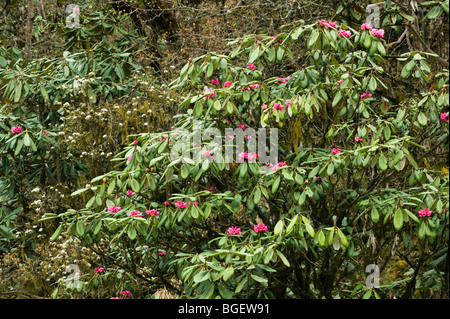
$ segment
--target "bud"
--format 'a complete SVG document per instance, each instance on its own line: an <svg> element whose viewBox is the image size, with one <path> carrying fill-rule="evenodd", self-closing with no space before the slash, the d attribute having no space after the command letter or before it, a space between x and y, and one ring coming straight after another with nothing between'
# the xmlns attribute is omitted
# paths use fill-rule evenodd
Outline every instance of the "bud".
<svg viewBox="0 0 450 319"><path fill-rule="evenodd" d="M103 178L103 183L106 183L107 179L108 178Z"/></svg>

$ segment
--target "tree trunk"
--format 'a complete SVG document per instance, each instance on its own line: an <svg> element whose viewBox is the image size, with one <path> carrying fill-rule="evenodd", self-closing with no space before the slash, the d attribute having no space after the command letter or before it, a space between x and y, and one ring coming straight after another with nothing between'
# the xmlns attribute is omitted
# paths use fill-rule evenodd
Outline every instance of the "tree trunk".
<svg viewBox="0 0 450 319"><path fill-rule="evenodd" d="M30 60L31 58L32 35L32 30L34 18L34 13L33 0L28 0L27 3L28 3L27 20L25 39L25 59Z"/></svg>

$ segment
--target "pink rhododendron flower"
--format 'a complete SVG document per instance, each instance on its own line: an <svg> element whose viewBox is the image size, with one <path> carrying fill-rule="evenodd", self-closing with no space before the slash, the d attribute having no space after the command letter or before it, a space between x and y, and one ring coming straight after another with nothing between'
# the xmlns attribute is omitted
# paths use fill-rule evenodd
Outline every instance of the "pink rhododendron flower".
<svg viewBox="0 0 450 319"><path fill-rule="evenodd" d="M259 84L252 84L251 83L250 88L254 89L258 89L259 88Z"/></svg>
<svg viewBox="0 0 450 319"><path fill-rule="evenodd" d="M135 210L134 210L129 213L129 217L138 216L142 216L142 212Z"/></svg>
<svg viewBox="0 0 450 319"><path fill-rule="evenodd" d="M188 202L189 205L198 206L198 202Z"/></svg>
<svg viewBox="0 0 450 319"><path fill-rule="evenodd" d="M130 162L132 158L133 154L132 154L128 157L127 162Z"/></svg>
<svg viewBox="0 0 450 319"><path fill-rule="evenodd" d="M205 91L202 94L206 96L207 97L214 97L215 95L215 91L213 89L209 89Z"/></svg>
<svg viewBox="0 0 450 319"><path fill-rule="evenodd" d="M152 216L150 217L154 217L160 214L159 213L156 209L149 209L151 210L146 210L146 214Z"/></svg>
<svg viewBox="0 0 450 319"><path fill-rule="evenodd" d="M213 154L209 151L206 151L202 153L202 156L207 157L213 158Z"/></svg>
<svg viewBox="0 0 450 319"><path fill-rule="evenodd" d="M355 141L356 143L364 141L363 140L363 139L357 136L355 136Z"/></svg>
<svg viewBox="0 0 450 319"><path fill-rule="evenodd" d="M337 24L334 22L329 21L322 19L317 21L319 22L317 23L320 23L323 27L327 28L331 27L335 29L337 28Z"/></svg>
<svg viewBox="0 0 450 319"><path fill-rule="evenodd" d="M165 201L164 204L165 206L169 206L169 202L167 201Z"/></svg>
<svg viewBox="0 0 450 319"><path fill-rule="evenodd" d="M339 154L340 153L340 149L338 148L333 148L331 152L332 155Z"/></svg>
<svg viewBox="0 0 450 319"><path fill-rule="evenodd" d="M286 166L286 163L284 162L280 162L278 163L272 167L272 171L276 171L277 169L277 168L281 167Z"/></svg>
<svg viewBox="0 0 450 319"><path fill-rule="evenodd" d="M370 24L364 23L361 25L361 30L372 30L372 26Z"/></svg>
<svg viewBox="0 0 450 319"><path fill-rule="evenodd" d="M255 160L260 156L256 153L251 153L243 152L239 154L238 155L238 161L240 162L244 162L242 161L246 160L250 161Z"/></svg>
<svg viewBox="0 0 450 319"><path fill-rule="evenodd" d="M15 127L11 127L11 133L16 134L18 134L22 132L22 128L19 126Z"/></svg>
<svg viewBox="0 0 450 319"><path fill-rule="evenodd" d="M215 86L219 85L219 83L218 79L213 79L211 82L212 85L217 85Z"/></svg>
<svg viewBox="0 0 450 319"><path fill-rule="evenodd" d="M371 31L372 35L373 35L381 39L382 37L383 39L384 34L384 30L382 29L372 29Z"/></svg>
<svg viewBox="0 0 450 319"><path fill-rule="evenodd" d="M93 269L96 270L94 271L100 273L104 271L104 268L102 267L98 268Z"/></svg>
<svg viewBox="0 0 450 319"><path fill-rule="evenodd" d="M119 212L121 209L121 207L112 205L113 206L109 206L108 209L108 211L114 213Z"/></svg>
<svg viewBox="0 0 450 319"><path fill-rule="evenodd" d="M351 32L347 30L340 30L338 34L341 37L345 37L347 38L351 36Z"/></svg>
<svg viewBox="0 0 450 319"><path fill-rule="evenodd" d="M135 139L133 143L136 145L138 144L138 141L136 140Z"/></svg>
<svg viewBox="0 0 450 319"><path fill-rule="evenodd" d="M268 230L267 226L263 224L258 224L253 226L255 227L253 228L255 232L267 232Z"/></svg>
<svg viewBox="0 0 450 319"><path fill-rule="evenodd" d="M232 227L228 228L228 234L231 235L240 235L241 233L241 229L236 227Z"/></svg>
<svg viewBox="0 0 450 319"><path fill-rule="evenodd" d="M268 105L266 104L262 104L264 105L261 105L262 110L263 109L267 109Z"/></svg>
<svg viewBox="0 0 450 319"><path fill-rule="evenodd" d="M217 193L218 192L215 187L210 187L209 189L212 194Z"/></svg>
<svg viewBox="0 0 450 319"><path fill-rule="evenodd" d="M228 138L226 139L232 140L236 137L234 135L230 135L225 137Z"/></svg>
<svg viewBox="0 0 450 319"><path fill-rule="evenodd" d="M78 7L74 7L73 10L73 12L80 12L80 9Z"/></svg>
<svg viewBox="0 0 450 319"><path fill-rule="evenodd" d="M179 201L174 204L176 208L182 209L183 208L187 207L187 203L186 203L182 201Z"/></svg>
<svg viewBox="0 0 450 319"><path fill-rule="evenodd" d="M243 130L245 130L245 125L241 124L236 126L240 128Z"/></svg>
<svg viewBox="0 0 450 319"><path fill-rule="evenodd" d="M337 84L341 85L339 84L343 83L343 82L342 78L341 80L339 80L338 79Z"/></svg>
<svg viewBox="0 0 450 319"><path fill-rule="evenodd" d="M449 113L441 113L440 116L441 121L444 121L449 122Z"/></svg>
<svg viewBox="0 0 450 319"><path fill-rule="evenodd" d="M274 110L278 110L282 111L284 107L285 106L279 103L274 103L273 108Z"/></svg>
<svg viewBox="0 0 450 319"><path fill-rule="evenodd" d="M370 93L364 93L359 97L362 99L368 98L372 97L372 94Z"/></svg>
<svg viewBox="0 0 450 319"><path fill-rule="evenodd" d="M276 83L278 84L283 84L289 81L290 78L289 77L287 78L279 78L277 79L281 81Z"/></svg>
<svg viewBox="0 0 450 319"><path fill-rule="evenodd" d="M223 86L225 87L229 87L234 83L231 81L226 81Z"/></svg>
<svg viewBox="0 0 450 319"><path fill-rule="evenodd" d="M126 290L125 291L121 291L120 293L123 297L127 297L127 298L131 296L131 295L130 291Z"/></svg>
<svg viewBox="0 0 450 319"><path fill-rule="evenodd" d="M286 106L289 106L291 101L290 100L286 100L285 103Z"/></svg>
<svg viewBox="0 0 450 319"><path fill-rule="evenodd" d="M248 64L247 67L251 70L253 70L257 67L253 64Z"/></svg>
<svg viewBox="0 0 450 319"><path fill-rule="evenodd" d="M128 196L134 196L135 194L136 193L131 190L128 190L127 193Z"/></svg>
<svg viewBox="0 0 450 319"><path fill-rule="evenodd" d="M44 131L42 134L42 137L49 135L49 133Z"/></svg>
<svg viewBox="0 0 450 319"><path fill-rule="evenodd" d="M159 253L158 251L158 256L163 257L167 254L166 253L165 251L160 251Z"/></svg>
<svg viewBox="0 0 450 319"><path fill-rule="evenodd" d="M319 177L319 178L316 176L314 176L313 179L313 181L321 183L322 181L323 183L323 178Z"/></svg>
<svg viewBox="0 0 450 319"><path fill-rule="evenodd" d="M418 213L419 217L429 217L431 215L432 211L430 209L426 208L425 209L419 210Z"/></svg>

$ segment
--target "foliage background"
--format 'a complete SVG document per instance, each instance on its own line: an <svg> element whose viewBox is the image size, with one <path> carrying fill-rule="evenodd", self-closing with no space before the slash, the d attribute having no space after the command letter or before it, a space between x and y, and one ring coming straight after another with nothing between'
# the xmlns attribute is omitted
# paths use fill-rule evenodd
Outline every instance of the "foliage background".
<svg viewBox="0 0 450 319"><path fill-rule="evenodd" d="M134 298L194 296L294 298L360 298L365 297L448 298L448 126L438 118L441 112L448 112L448 1L386 1L382 3L381 22L386 34L380 42L386 50L372 70L362 69L360 87L353 82L340 99L336 98L339 88L331 85L349 71L313 56L319 51L329 58L342 59L342 52L309 46L312 29L305 30L294 40L293 32L300 26L311 26L323 18L357 31L366 18L368 1L200 1L80 1L80 28L65 28L67 1L2 0L0 4L0 102L1 109L0 242L0 295L7 298L111 298L126 290L131 290ZM201 185L181 176L176 183L148 190L151 200L142 200L163 211L163 202L178 193L188 196L207 186L217 186L230 205L254 212L238 218L225 214L193 226L190 221L180 229L154 228L168 253L167 259L157 258L157 246L143 236L122 236L118 250L111 252L107 245L117 234L115 227L104 231L98 242L80 227L65 228L73 221L104 221L98 213L105 209L106 197L92 208L86 206L116 175L129 177L121 164L136 138L149 161L159 146L152 146L151 139L181 123L188 114L186 109L195 109L188 99L210 82L203 69L215 57L227 57L227 65L222 69L216 63L214 72L224 83L225 75L237 83L239 76L231 69L245 66L260 41L267 49L273 36L277 38L276 49L283 48L280 59L258 56L256 65L264 65L263 73L251 79L267 84L263 88L273 98L292 98L292 92L303 97L317 89L316 102L327 115L303 116L285 116L280 136L289 166L326 157L331 146L351 143L355 133L373 142L379 138L385 143L399 136L387 158L404 164L406 170L375 169L381 156L377 151L371 170L364 171L353 152L342 162L332 164L336 171L344 169L336 187L328 183L328 166L320 167L326 182L302 205L287 206L292 200L285 191L285 204L277 202L282 189L306 189L304 183L290 180L296 176L311 179L317 172L305 176L298 171L279 172L281 189L273 189L276 178L261 183L251 180L244 189L236 183L238 174L224 175L219 185L219 172L208 171ZM248 243L254 251L261 247L262 268L244 270L249 260L214 260L212 271L196 253L233 248L231 241L221 243L223 247L213 247L198 239L208 232L207 240L218 239L232 221L251 224L262 220L270 227L270 237L257 239L249 230L233 250L237 251ZM418 198L434 210L446 211L447 215L434 220L436 240L430 240L429 232L417 240L419 229L412 218L399 228L393 226L399 200L412 205L410 211L414 216ZM334 107L353 100L351 92L372 86L375 78L376 109L370 110L372 124L362 111L354 113L347 127ZM353 190L391 189L374 199L382 207L391 205L391 210L377 212L387 221L376 223L373 201L360 200L346 220L347 203L337 215L330 209L346 197L333 188ZM336 229L343 243L352 237L351 231L367 228L374 231L349 241L361 249L357 256L348 255L348 249L333 249L333 241L318 248L320 233L327 235ZM306 69L314 69L322 75L317 86L292 84L280 89L271 79L297 74ZM364 287L364 267L375 260L379 261L383 286L375 292ZM83 285L72 290L64 285L66 267L76 263L83 275ZM232 96L240 112L253 108L252 114L259 119L259 95L250 103L237 93ZM278 237L284 241L304 239L307 244L269 251L267 245ZM192 82L192 72L182 72L190 57L198 67L199 83ZM263 201L274 201L255 208L247 203L258 188ZM299 236L290 240L287 230L295 215L295 232ZM322 154L297 152L299 147L324 150ZM221 273L217 286L208 285L214 272ZM12 126L21 126L24 131L19 137L11 134ZM180 245L187 237L194 243L186 252ZM362 175L344 173L353 165ZM281 278L288 278L288 290L278 284ZM239 119L257 126L260 121L243 117ZM202 211L218 198L202 201ZM226 107L227 91L217 99ZM283 230L275 236L275 227L282 220ZM293 258L300 252L310 263ZM368 51L354 42L350 49ZM275 217L270 217L261 206L268 206ZM101 275L93 269L101 266L107 270ZM314 227L313 237L307 230L309 221ZM317 258L310 250L314 247L321 252ZM322 201L315 197L321 192L327 194ZM132 177L141 180L148 175L142 174ZM221 121L231 114L218 114ZM279 125L278 120L270 119L270 124ZM314 283L306 280L312 272ZM181 269L192 269L189 273L180 273ZM282 261L285 253L289 267ZM292 56L283 54L288 47ZM364 183L370 174L371 184Z"/></svg>

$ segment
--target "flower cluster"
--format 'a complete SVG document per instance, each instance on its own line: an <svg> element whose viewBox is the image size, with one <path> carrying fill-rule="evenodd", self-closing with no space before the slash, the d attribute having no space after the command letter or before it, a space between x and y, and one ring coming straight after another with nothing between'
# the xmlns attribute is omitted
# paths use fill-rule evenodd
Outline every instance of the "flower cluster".
<svg viewBox="0 0 450 319"><path fill-rule="evenodd" d="M93 269L96 271L94 272L101 273L105 270L104 269L103 267L101 267Z"/></svg>
<svg viewBox="0 0 450 319"><path fill-rule="evenodd" d="M372 26L370 24L364 23L361 25L361 30L372 30Z"/></svg>
<svg viewBox="0 0 450 319"><path fill-rule="evenodd" d="M208 157L212 159L213 158L213 154L209 151L204 151L202 154L203 157Z"/></svg>
<svg viewBox="0 0 450 319"><path fill-rule="evenodd" d="M253 230L258 233L259 232L267 232L268 230L267 226L263 224L257 224L256 226L255 224Z"/></svg>
<svg viewBox="0 0 450 319"><path fill-rule="evenodd" d="M362 142L363 140L361 137L355 136L355 139L354 139L356 143Z"/></svg>
<svg viewBox="0 0 450 319"><path fill-rule="evenodd" d="M206 96L207 97L214 97L215 95L215 91L213 89L209 88L209 89L203 92L202 94Z"/></svg>
<svg viewBox="0 0 450 319"><path fill-rule="evenodd" d="M274 103L273 107L271 107L275 110L279 110L282 111L284 107L285 106L280 103Z"/></svg>
<svg viewBox="0 0 450 319"><path fill-rule="evenodd" d="M213 79L211 82L212 85L214 85L218 86L219 84L219 80L217 79Z"/></svg>
<svg viewBox="0 0 450 319"><path fill-rule="evenodd" d="M372 97L372 94L370 93L364 93L359 97L362 99L368 98Z"/></svg>
<svg viewBox="0 0 450 319"><path fill-rule="evenodd" d="M156 209L149 209L151 210L146 210L146 214L152 216L150 217L154 217L160 214L159 213Z"/></svg>
<svg viewBox="0 0 450 319"><path fill-rule="evenodd" d="M128 190L127 193L127 195L131 197L131 196L135 196L136 195L135 192L131 191L133 190Z"/></svg>
<svg viewBox="0 0 450 319"><path fill-rule="evenodd" d="M165 251L160 251L159 253L158 251L158 256L163 257L167 254L166 253Z"/></svg>
<svg viewBox="0 0 450 319"><path fill-rule="evenodd" d="M340 153L341 152L339 148L333 148L331 152L332 155L335 155Z"/></svg>
<svg viewBox="0 0 450 319"><path fill-rule="evenodd" d="M432 211L430 209L426 208L425 209L419 210L418 213L419 217L429 217L431 215Z"/></svg>
<svg viewBox="0 0 450 319"><path fill-rule="evenodd" d="M250 161L255 160L260 156L256 153L251 153L243 152L239 154L238 155L238 160L239 162L243 162L245 160Z"/></svg>
<svg viewBox="0 0 450 319"><path fill-rule="evenodd" d="M241 229L236 227L232 227L228 228L228 234L231 235L240 235L241 233Z"/></svg>
<svg viewBox="0 0 450 319"><path fill-rule="evenodd" d="M134 210L129 213L129 217L138 216L142 216L142 212L135 210Z"/></svg>
<svg viewBox="0 0 450 319"><path fill-rule="evenodd" d="M351 32L347 30L340 30L338 34L338 36L342 37L346 37L347 38L351 36Z"/></svg>
<svg viewBox="0 0 450 319"><path fill-rule="evenodd" d="M320 25L322 26L326 28L326 29L330 28L330 27L335 29L337 28L337 24L334 22L329 21L322 19L317 21L319 22L318 23L322 24Z"/></svg>
<svg viewBox="0 0 450 319"><path fill-rule="evenodd" d="M286 78L279 78L277 79L281 82L277 82L278 85L283 84L289 81L290 78L288 77Z"/></svg>
<svg viewBox="0 0 450 319"><path fill-rule="evenodd" d="M183 208L187 207L188 204L187 203L182 201L179 201L175 203L174 206L179 209L183 209Z"/></svg>
<svg viewBox="0 0 450 319"><path fill-rule="evenodd" d="M276 171L277 169L277 168L281 167L286 166L286 163L284 162L281 162L277 163L278 164L272 166L272 171Z"/></svg>
<svg viewBox="0 0 450 319"><path fill-rule="evenodd" d="M257 89L259 88L259 84L252 84L248 86L244 86L244 87L240 89L241 91L246 90L251 91L251 89Z"/></svg>
<svg viewBox="0 0 450 319"><path fill-rule="evenodd" d="M252 64L249 64L247 65L248 69L252 70L256 69L256 65Z"/></svg>
<svg viewBox="0 0 450 319"><path fill-rule="evenodd" d="M131 296L131 295L130 291L126 290L125 291L121 291L120 294L121 295L126 298L132 297Z"/></svg>
<svg viewBox="0 0 450 319"><path fill-rule="evenodd" d="M121 209L121 207L112 205L108 207L108 211L114 213L119 212Z"/></svg>
<svg viewBox="0 0 450 319"><path fill-rule="evenodd" d="M372 35L377 37L381 39L382 37L383 39L384 34L384 30L382 29L372 29L371 32Z"/></svg>
<svg viewBox="0 0 450 319"><path fill-rule="evenodd" d="M15 126L17 127L11 127L11 133L16 134L20 133L22 132L22 128L19 126Z"/></svg>
<svg viewBox="0 0 450 319"><path fill-rule="evenodd" d="M449 113L441 113L440 116L441 121L444 121L449 122Z"/></svg>
<svg viewBox="0 0 450 319"><path fill-rule="evenodd" d="M223 83L225 84L222 86L226 87L229 87L234 83L231 81L227 81Z"/></svg>

